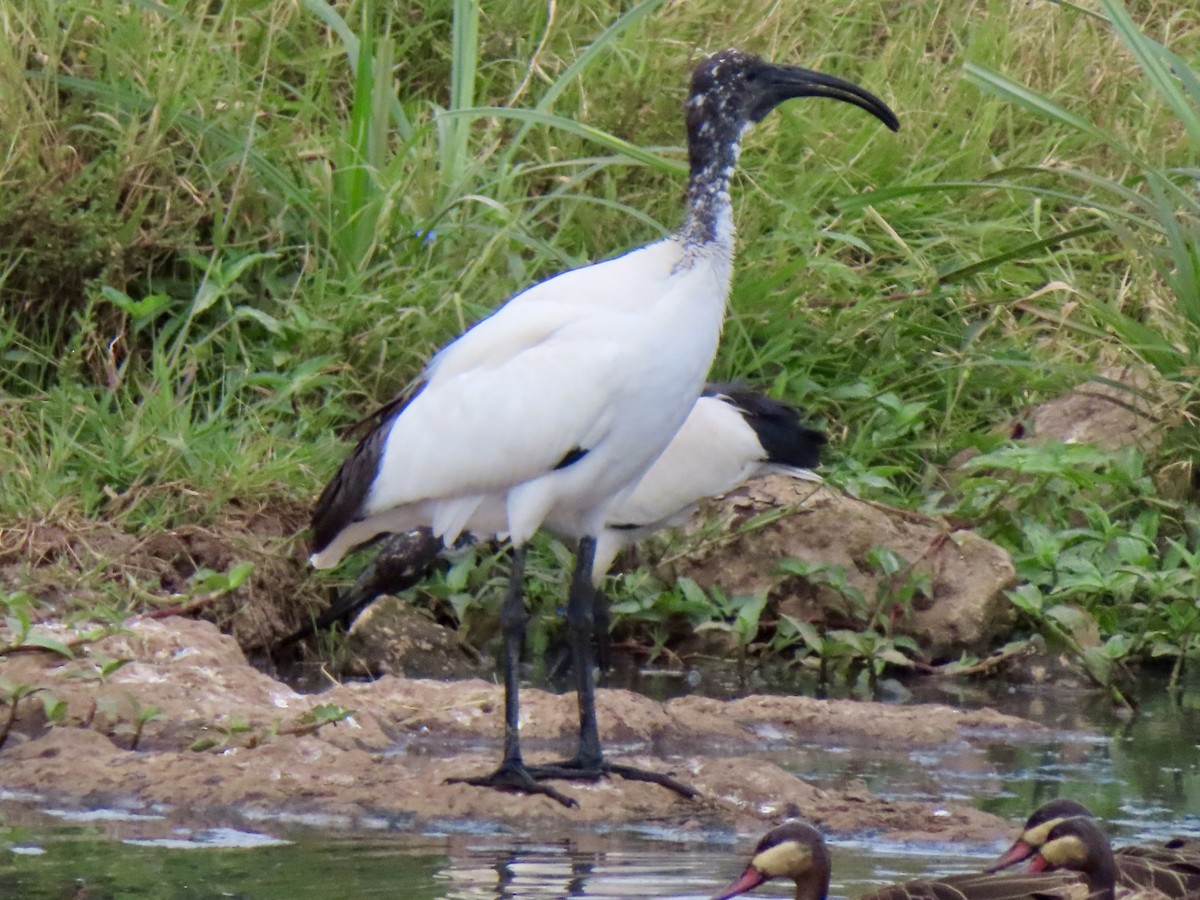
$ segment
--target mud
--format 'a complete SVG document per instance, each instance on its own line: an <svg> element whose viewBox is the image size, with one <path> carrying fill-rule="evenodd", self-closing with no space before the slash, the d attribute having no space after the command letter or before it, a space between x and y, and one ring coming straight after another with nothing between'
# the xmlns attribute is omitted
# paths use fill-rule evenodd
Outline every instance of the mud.
<svg viewBox="0 0 1200 900"><path fill-rule="evenodd" d="M609 755L642 767L672 772L701 791L703 798L689 801L659 787L619 780L561 785L580 805L569 810L546 798L519 796L444 782L449 777L484 773L496 766L502 734L501 688L479 679L453 682L386 677L370 683L340 685L319 694L304 695L248 665L236 642L207 621L174 618L133 622L127 632L104 639L70 662L44 653L15 654L2 664L4 679L48 689L67 706L64 718L51 726L37 697L21 701L14 730L0 756L0 783L9 790L28 790L87 805L134 799L199 812L226 809L323 814L351 821L367 815L411 824L458 820L499 823L519 832L603 825L731 826L751 830L797 810L831 831L876 831L900 839L992 839L1005 835L1005 822L964 805L882 801L855 782L842 789L818 788L755 754L801 741L904 748L966 744L976 732L1038 733L1039 725L987 710L970 712L934 705L908 707L755 695L731 703L692 696L661 703L627 691L600 689L597 708ZM522 695L522 730L529 761L558 758L570 751L577 722L574 698L525 689ZM354 711L338 723L313 726L305 715L323 703ZM102 679L97 664L114 658L130 661ZM139 713L158 708L147 722L132 749Z"/></svg>
<svg viewBox="0 0 1200 900"><path fill-rule="evenodd" d="M280 502L245 507L230 503L215 521L148 533L129 533L105 520L78 519L65 514L52 522L37 518L0 525L0 590L23 591L35 597L43 621L69 618L72 611L109 607L114 585L137 598L140 609L168 611L182 606L213 621L247 648L269 647L310 619L310 611L326 606L330 588L314 580L307 565L303 534L310 513L306 505ZM200 580L207 573L225 573L239 563L251 563L252 572L233 594L205 589Z"/></svg>
<svg viewBox="0 0 1200 900"><path fill-rule="evenodd" d="M886 801L855 782L841 788L818 787L764 759L764 752L801 743L882 748L899 753L922 747L969 747L978 735L1037 733L1039 725L986 710L967 712L937 705L900 706L758 695L728 702L692 697L660 703L626 691L600 689L597 703L603 738L611 757L671 773L703 792L691 802L658 787L615 780L561 786L580 803L571 811L544 797L525 797L445 783L448 777L485 773L497 764L502 735L502 690L482 678L438 682L405 677L401 663L365 666L381 679L304 695L248 664L242 649L270 646L327 603L329 589L310 577L300 536L308 515L305 506L284 503L253 508L231 504L217 520L150 534L129 534L100 521L40 520L0 526L0 590L27 591L39 602L38 631L68 642L78 636L60 624L72 609L103 607L115 584L162 612L178 605L213 621L174 617L133 621L122 633L82 645L73 661L46 652L15 652L0 660L0 678L8 695L17 687L37 690L20 701L0 758L0 786L87 805L123 801L164 804L199 815L227 810L326 815L351 823L364 816L406 823L454 820L501 824L518 832L604 825L731 825L749 832L796 811L830 832L867 830L896 839L994 839L1008 833L1005 822L961 804ZM1009 630L1012 615L1002 592L1013 582L1012 564L1000 548L937 520L844 497L829 489L779 479L759 481L725 499L723 534L664 567L739 594L770 587L773 613L838 626L846 603L800 578L781 579L776 568L782 558L843 566L851 583L869 598L880 584L865 556L873 546L890 546L928 577L929 594L917 593L909 608L885 611L895 631L914 635L931 658L989 647ZM1117 444L1153 442L1155 420L1150 407L1101 381L1040 409L1032 422L1036 435L1103 442L1075 426L1111 414ZM577 720L574 698L525 689L521 724L528 761L560 758L572 749ZM421 665L443 676L478 671L479 661L420 622L422 630L385 626L386 658L412 661L417 650L444 666ZM196 576L227 571L238 562L253 562L253 574L234 594L201 591ZM312 714L324 706L339 722L319 725ZM781 506L789 512L770 522L759 514ZM1108 372L1109 381L1142 382Z"/></svg>

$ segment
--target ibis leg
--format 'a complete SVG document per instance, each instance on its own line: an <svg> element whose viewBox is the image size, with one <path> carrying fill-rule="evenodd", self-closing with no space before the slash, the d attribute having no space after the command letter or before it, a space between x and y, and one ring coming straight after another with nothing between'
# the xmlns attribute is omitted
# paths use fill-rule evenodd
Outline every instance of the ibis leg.
<svg viewBox="0 0 1200 900"><path fill-rule="evenodd" d="M447 779L447 783L458 783L545 795L568 807L579 805L573 799L538 781L525 766L521 755L519 735L519 674L520 654L528 618L524 604L522 587L526 552L524 547L513 548L510 580L500 618L503 636L505 693L505 731L503 756L499 769L485 776Z"/></svg>
<svg viewBox="0 0 1200 900"><path fill-rule="evenodd" d="M608 673L611 669L611 637L610 630L611 626L610 603L604 592L594 588L594 629L596 645L596 663L601 673Z"/></svg>
<svg viewBox="0 0 1200 900"><path fill-rule="evenodd" d="M592 536L580 540L575 569L573 573L567 607L567 627L576 681L580 724L578 749L574 757L564 762L527 767L528 774L537 779L595 780L606 775L615 774L627 779L659 784L689 798L699 796L699 792L667 775L609 762L604 759L600 742L595 707L592 643L595 635L594 624L596 593L591 578L596 542Z"/></svg>

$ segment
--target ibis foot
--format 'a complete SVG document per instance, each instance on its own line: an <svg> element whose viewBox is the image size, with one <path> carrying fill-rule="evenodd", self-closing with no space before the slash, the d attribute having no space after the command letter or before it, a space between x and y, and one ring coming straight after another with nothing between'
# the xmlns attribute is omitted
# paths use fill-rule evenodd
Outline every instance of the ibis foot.
<svg viewBox="0 0 1200 900"><path fill-rule="evenodd" d="M528 766L527 771L528 775L537 780L554 779L595 781L603 777L615 775L627 780L654 783L669 789L688 799L693 799L701 796L700 792L668 775L608 761L603 759L594 762L571 759L562 762Z"/></svg>
<svg viewBox="0 0 1200 900"><path fill-rule="evenodd" d="M530 768L519 762L504 761L497 770L487 775L472 777L452 777L445 780L445 784L464 784L480 787L488 787L501 790L544 795L569 808L578 808L578 802L548 785L539 783L538 777L531 773Z"/></svg>

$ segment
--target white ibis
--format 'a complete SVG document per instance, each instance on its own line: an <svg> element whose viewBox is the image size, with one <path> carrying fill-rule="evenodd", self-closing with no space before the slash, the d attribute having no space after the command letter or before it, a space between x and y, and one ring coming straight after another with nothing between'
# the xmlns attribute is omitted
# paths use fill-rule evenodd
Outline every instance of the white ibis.
<svg viewBox="0 0 1200 900"><path fill-rule="evenodd" d="M312 564L320 569L336 565L349 550L380 535L427 527L447 545L464 531L510 534L514 562L502 615L506 665L506 745L499 769L467 783L545 794L569 806L575 802L540 781L551 778L594 780L608 774L660 783L691 797L695 792L668 777L611 763L603 758L596 721L590 643L593 630L592 571L597 542L611 505L647 471L686 419L700 391L719 339L732 274L734 235L729 187L744 132L786 99L809 96L838 99L864 109L895 130L899 121L882 101L856 85L812 70L772 64L738 50L725 50L696 65L686 109L690 172L684 223L672 236L612 259L559 274L525 290L435 355L406 399L396 403L355 448L323 492L314 511ZM532 767L522 761L518 735L516 658L526 619L521 590L527 539L541 526L580 542L567 602L567 630L575 665L580 721L579 750L565 763Z"/></svg>
<svg viewBox="0 0 1200 900"><path fill-rule="evenodd" d="M820 480L812 470L818 463L825 435L803 423L799 409L737 384L708 384L672 441L628 495L613 505L598 539L592 574L594 585L600 582L621 550L660 529L682 524L701 500L729 492L748 480L770 472L781 472L805 480ZM444 549L427 527L388 537L352 586L312 623L281 642L283 647L337 623L346 629L356 614L381 595L398 593L418 583L429 573ZM595 630L598 637L607 636L607 618L597 604ZM474 535L473 539L491 539L494 535Z"/></svg>
<svg viewBox="0 0 1200 900"><path fill-rule="evenodd" d="M802 423L800 409L736 384L708 384L670 444L633 488L611 507L605 527L598 537L592 580L599 582L622 549L661 529L682 524L701 500L723 494L751 479L775 470L808 480L821 480L811 471L819 462L820 447L827 441L824 434Z"/></svg>

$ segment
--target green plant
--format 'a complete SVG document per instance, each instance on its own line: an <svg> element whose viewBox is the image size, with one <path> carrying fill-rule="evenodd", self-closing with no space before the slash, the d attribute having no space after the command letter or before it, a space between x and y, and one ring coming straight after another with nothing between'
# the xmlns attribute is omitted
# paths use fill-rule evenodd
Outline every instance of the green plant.
<svg viewBox="0 0 1200 900"><path fill-rule="evenodd" d="M347 709L335 704L318 704L306 712L295 726L280 733L299 734L314 732L325 725L332 724L348 720L356 712L351 709Z"/></svg>
<svg viewBox="0 0 1200 900"><path fill-rule="evenodd" d="M1123 634L1115 634L1101 644L1086 643L1088 633L1094 626L1094 621L1086 611L1077 606L1061 603L1048 603L1044 594L1034 585L1026 584L1006 593L1014 605L1046 638L1051 646L1067 650L1081 663L1084 671L1097 685L1109 690L1115 702L1127 707L1132 705L1121 687L1129 684L1129 673L1124 663L1130 652L1130 640Z"/></svg>
<svg viewBox="0 0 1200 900"><path fill-rule="evenodd" d="M295 736L313 733L325 726L347 720L354 714L354 710L344 708L335 704L317 704L291 723L275 721L264 727L255 727L239 717L230 717L226 722L209 724L202 729L207 733L194 741L188 748L194 751L222 750L235 743L251 750L265 741L284 735Z"/></svg>
<svg viewBox="0 0 1200 900"><path fill-rule="evenodd" d="M129 739L129 750L134 751L138 750L145 726L151 722L163 719L165 715L164 710L157 706L143 706L139 700L131 694L125 693L119 699L111 696L96 699L93 717L98 713L102 713L111 723L109 730L112 735L127 735Z"/></svg>
<svg viewBox="0 0 1200 900"><path fill-rule="evenodd" d="M210 750L223 750L237 739L248 735L252 737L255 733L254 728L243 719L237 716L232 716L224 723L211 723L202 727L203 735L195 740L189 745L188 749L197 752L204 752Z"/></svg>
<svg viewBox="0 0 1200 900"><path fill-rule="evenodd" d="M728 596L719 587L713 586L707 593L713 618L696 626L694 631L719 630L730 634L736 643L738 654L739 674L744 676L747 657L760 632L761 619L768 600L769 591L764 589L752 594L741 596Z"/></svg>
<svg viewBox="0 0 1200 900"><path fill-rule="evenodd" d="M22 649L38 648L55 653L67 658L73 658L74 654L69 644L42 632L34 630L31 615L35 602L34 598L24 591L17 591L0 598L0 603L5 609L4 625L8 632L6 636L0 636L0 656Z"/></svg>
<svg viewBox="0 0 1200 900"><path fill-rule="evenodd" d="M1191 599L1200 585L1195 557L1180 536L1176 507L1159 499L1153 481L1144 473L1144 456L1131 448L1114 453L1083 445L1044 443L1003 446L966 462L953 505L946 505L949 495L939 498L951 515L965 518L1010 549L1021 586L1008 594L1016 606L1039 630L1075 655L1096 682L1110 687L1126 678L1125 662L1138 658L1173 658L1173 683L1200 639L1200 621L1190 614Z"/></svg>
<svg viewBox="0 0 1200 900"><path fill-rule="evenodd" d="M23 683L12 683L5 679L0 679L0 703L8 706L8 712L4 721L0 725L0 749L4 746L18 718L18 708L24 700L38 696L42 704L44 714L48 723L53 724L64 721L67 711L67 704L46 688Z"/></svg>
<svg viewBox="0 0 1200 900"><path fill-rule="evenodd" d="M132 661L130 658L110 658L94 655L85 660L81 661L81 666L67 673L69 677L87 681L94 681L102 684L107 682L107 678Z"/></svg>
<svg viewBox="0 0 1200 900"><path fill-rule="evenodd" d="M649 579L639 579L633 584L627 577L622 584L622 598L610 604L610 613L647 635L650 646L648 656L651 661L657 659L671 640L681 634L708 627L729 628L728 623L716 620L717 608L712 597L691 578L681 577L668 586Z"/></svg>
<svg viewBox="0 0 1200 900"><path fill-rule="evenodd" d="M1137 134L1123 135L1056 100L1050 93L1038 91L988 67L968 61L964 68L967 83L1087 140L1117 161L1117 175L1055 159L1036 166L1020 165L1000 169L984 180L947 182L884 191L871 200L876 203L918 191L1011 190L1031 195L1045 203L1087 211L1086 224L1067 228L943 276L956 279L998 267L1009 260L1055 249L1061 244L1102 233L1114 237L1136 257L1147 259L1174 299L1170 311L1126 307L1118 302L1100 302L1088 305L1100 328L1073 320L1069 327L1090 337L1107 338L1104 329L1110 329L1124 347L1140 355L1166 378L1191 381L1200 363L1200 198L1194 188L1199 171L1193 165L1175 166L1164 162L1161 146L1140 141ZM1108 24L1139 68L1151 96L1137 99L1138 104L1165 108L1194 154L1200 150L1200 80L1186 59L1147 35L1134 21L1121 0L1101 0L1104 17L1064 1L1058 5Z"/></svg>
<svg viewBox="0 0 1200 900"><path fill-rule="evenodd" d="M205 568L199 569L189 577L186 592L180 597L175 597L172 605L164 609L156 610L148 615L160 617L167 615L186 615L205 608L236 591L247 580L254 569L254 563L244 561L233 564L226 572L218 572Z"/></svg>

